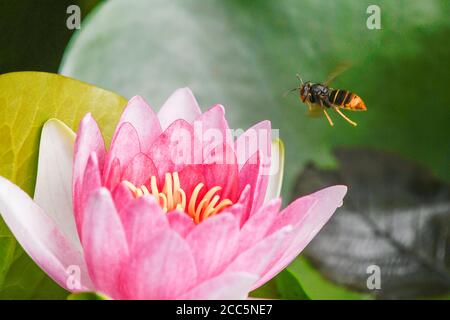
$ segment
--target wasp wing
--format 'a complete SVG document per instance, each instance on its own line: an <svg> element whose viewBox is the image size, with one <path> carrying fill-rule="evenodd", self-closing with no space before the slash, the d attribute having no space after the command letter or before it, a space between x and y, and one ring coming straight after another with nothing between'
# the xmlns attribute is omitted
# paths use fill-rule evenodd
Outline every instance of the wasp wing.
<svg viewBox="0 0 450 320"><path fill-rule="evenodd" d="M331 82L335 80L338 76L347 70L351 65L352 64L348 61L343 61L345 62L340 63L330 74L327 79L324 83L325 86L329 86Z"/></svg>

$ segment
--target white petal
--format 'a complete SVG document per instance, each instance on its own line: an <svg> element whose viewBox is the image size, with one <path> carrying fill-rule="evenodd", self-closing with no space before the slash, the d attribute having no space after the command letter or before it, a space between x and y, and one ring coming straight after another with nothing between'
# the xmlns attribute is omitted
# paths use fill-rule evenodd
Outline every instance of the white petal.
<svg viewBox="0 0 450 320"><path fill-rule="evenodd" d="M266 203L271 200L280 196L282 185L284 169L284 165L285 153L284 145L281 139L277 139L272 142L271 157L271 165L268 185L264 201Z"/></svg>
<svg viewBox="0 0 450 320"><path fill-rule="evenodd" d="M164 130L171 125L170 124L176 120L181 119L191 123L202 113L195 98L193 94L189 88L182 88L175 91L168 99L161 108L158 113L158 117L163 131Z"/></svg>
<svg viewBox="0 0 450 320"><path fill-rule="evenodd" d="M41 136L39 154L37 178L34 197L34 201L50 216L60 231L72 242L74 246L81 248L76 229L75 221L73 213L72 196L73 151L74 152L75 133L63 123L56 119L50 119L44 124Z"/></svg>
<svg viewBox="0 0 450 320"><path fill-rule="evenodd" d="M92 285L88 275L83 257L82 252L73 247L72 243L61 233L52 219L23 191L18 187L3 177L0 177L0 212L6 224L27 253L43 270L59 284L69 290L87 290L92 289ZM75 284L70 279L69 275L73 275L77 284L70 288L70 284Z"/></svg>

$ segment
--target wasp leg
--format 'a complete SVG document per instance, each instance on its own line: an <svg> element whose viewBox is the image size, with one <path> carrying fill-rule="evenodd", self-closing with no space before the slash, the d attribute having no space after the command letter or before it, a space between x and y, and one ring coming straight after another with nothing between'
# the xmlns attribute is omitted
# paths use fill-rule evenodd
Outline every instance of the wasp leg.
<svg viewBox="0 0 450 320"><path fill-rule="evenodd" d="M334 126L334 124L332 120L331 119L331 118L325 109L323 109L323 111L327 119L331 126Z"/></svg>
<svg viewBox="0 0 450 320"><path fill-rule="evenodd" d="M327 119L331 126L334 126L334 124L329 115L326 111L324 104L324 101L326 105L328 105L326 101L326 100L319 99L320 104L323 109L323 111Z"/></svg>
<svg viewBox="0 0 450 320"><path fill-rule="evenodd" d="M351 120L340 111L338 107L334 107L335 111L339 113L344 119L352 125L355 126L357 126L357 123Z"/></svg>

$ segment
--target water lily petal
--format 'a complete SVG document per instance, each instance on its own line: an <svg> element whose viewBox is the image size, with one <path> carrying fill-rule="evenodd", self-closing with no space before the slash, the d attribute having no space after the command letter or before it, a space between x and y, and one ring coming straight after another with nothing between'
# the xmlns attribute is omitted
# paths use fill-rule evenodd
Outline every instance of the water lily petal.
<svg viewBox="0 0 450 320"><path fill-rule="evenodd" d="M104 165L105 155L106 152L103 138L97 124L89 112L82 120L80 123L75 142L74 154L73 177L73 202L75 215L79 214L79 209L81 200L80 197L85 168L92 152L96 152L100 170L102 170Z"/></svg>
<svg viewBox="0 0 450 320"><path fill-rule="evenodd" d="M195 98L193 94L189 88L182 88L175 91L168 99L161 108L158 113L158 117L162 128L164 130L170 126L173 122L179 119L182 119L192 124L195 119L202 113Z"/></svg>
<svg viewBox="0 0 450 320"><path fill-rule="evenodd" d="M268 234L275 232L281 228L288 225L297 226L302 222L304 218L308 213L314 206L318 200L317 198L311 195L307 195L297 199L286 207L281 213L276 216L276 219L273 224L269 229Z"/></svg>
<svg viewBox="0 0 450 320"><path fill-rule="evenodd" d="M247 220L241 229L240 235L239 246L239 252L242 252L261 240L267 233L269 229L274 222L279 211L281 204L281 199L277 198L272 200L261 208Z"/></svg>
<svg viewBox="0 0 450 320"><path fill-rule="evenodd" d="M119 277L123 266L127 263L129 254L126 236L109 191L104 188L100 188L91 195L85 209L82 237L82 243L90 276L94 283L97 291L103 292L113 298L121 297Z"/></svg>
<svg viewBox="0 0 450 320"><path fill-rule="evenodd" d="M260 165L257 182L257 185L254 191L254 196L252 206L252 210L253 212L261 206L264 200L269 179L271 160L272 134L270 121L266 120L258 123L250 128L236 139L235 145L235 149L238 159L238 163L240 170L247 164L250 159L252 159L255 153L260 153Z"/></svg>
<svg viewBox="0 0 450 320"><path fill-rule="evenodd" d="M194 123L194 127L197 133L199 130L201 133L201 137L199 137L203 144L207 143L211 149L219 145L227 144L231 146L234 144L232 135L225 117L225 108L221 105L216 105L211 108L196 118Z"/></svg>
<svg viewBox="0 0 450 320"><path fill-rule="evenodd" d="M194 124L194 128L196 137L202 144L202 158L203 174L205 178L207 188L218 186L222 187L220 194L222 198L227 198L235 202L238 195L238 172L237 159L234 152L232 136L224 116L224 108L220 105L216 105L198 117Z"/></svg>
<svg viewBox="0 0 450 320"><path fill-rule="evenodd" d="M277 139L272 142L271 157L271 166L268 184L266 193L264 203L266 203L272 199L279 197L281 193L282 182L283 180L284 167L285 151L283 142L279 139Z"/></svg>
<svg viewBox="0 0 450 320"><path fill-rule="evenodd" d="M120 216L123 211L123 209L127 207L130 201L134 200L134 196L130 189L129 188L125 183L126 182L121 182L115 189L113 193L113 197L115 205L116 205L116 209L119 213Z"/></svg>
<svg viewBox="0 0 450 320"><path fill-rule="evenodd" d="M54 221L57 227L75 247L81 249L81 245L78 236L73 213L72 192L73 157L75 138L75 133L63 123L56 119L51 119L44 124L41 135L38 164L38 168L34 199L37 205L41 207Z"/></svg>
<svg viewBox="0 0 450 320"><path fill-rule="evenodd" d="M121 181L122 171L123 168L119 159L118 158L114 158L113 160L109 162L109 169L107 174L103 178L103 184L106 188L110 190L114 190Z"/></svg>
<svg viewBox="0 0 450 320"><path fill-rule="evenodd" d="M131 160L122 175L121 180L126 180L137 186L141 186L145 184L150 180L151 176L155 176L158 177L158 171L156 167L150 157L143 153L139 153Z"/></svg>
<svg viewBox="0 0 450 320"><path fill-rule="evenodd" d="M58 228L55 222L22 190L7 179L0 177L0 212L6 224L29 256L54 280L63 287L69 290L89 290L93 288L87 272L82 252L76 247L64 235ZM80 287L70 287L67 282L69 277L68 268L72 266L78 267L81 272Z"/></svg>
<svg viewBox="0 0 450 320"><path fill-rule="evenodd" d="M251 193L253 197L253 195L256 185L260 170L260 161L261 155L258 151L251 156L239 172L239 187L241 192L245 186L250 185L252 190Z"/></svg>
<svg viewBox="0 0 450 320"><path fill-rule="evenodd" d="M261 164L260 160L261 154L260 152L256 152L253 156L249 158L239 173L239 189L241 193L246 186L250 186L249 193L248 195L249 199L246 210L246 214L243 218L242 222L248 219L251 213L254 209L255 197L256 192L259 187L258 181L260 174L261 168Z"/></svg>
<svg viewBox="0 0 450 320"><path fill-rule="evenodd" d="M124 228L128 241L130 252L133 252L134 249L142 246L159 233L169 228L169 224L166 215L160 206L156 202L153 196L148 195L137 199L128 205L120 214L122 218Z"/></svg>
<svg viewBox="0 0 450 320"><path fill-rule="evenodd" d="M257 152L261 152L262 156L261 161L266 165L270 165L270 160L271 144L272 140L271 135L271 125L270 121L266 120L258 123L248 129L236 139L234 148L236 153L239 166L239 171L243 167L248 160Z"/></svg>
<svg viewBox="0 0 450 320"><path fill-rule="evenodd" d="M101 176L96 152L92 152L90 156L87 163L83 180L83 186L81 190L80 199L81 197L80 210L75 216L76 223L79 236L82 237L83 222L84 216L84 210L89 198L93 192L101 187Z"/></svg>
<svg viewBox="0 0 450 320"><path fill-rule="evenodd" d="M122 284L125 288L126 293L125 297L136 299L169 299L174 298L185 292L195 284L197 275L194 259L187 244L176 231L166 230L157 235L149 242L142 246L141 250L136 250L125 270Z"/></svg>
<svg viewBox="0 0 450 320"><path fill-rule="evenodd" d="M203 174L205 178L207 188L209 189L215 186L219 186L222 188L220 192L221 199L229 199L234 202L237 201L239 184L239 173L235 155L233 149L228 145L222 144L213 148L204 160L203 169Z"/></svg>
<svg viewBox="0 0 450 320"><path fill-rule="evenodd" d="M342 200L348 190L346 186L339 185L323 189L311 195L305 199L301 198L295 201L280 213L280 220L274 223L273 229L288 224L294 226L293 237L289 242L290 244L286 249L281 258L264 276L258 283L260 285L269 280L293 261L320 230L333 214L342 204ZM312 201L311 198L316 199L316 201Z"/></svg>
<svg viewBox="0 0 450 320"><path fill-rule="evenodd" d="M112 191L113 184L110 180L111 177L117 177L120 179L123 170L127 167L129 163L135 156L141 152L138 134L135 128L130 123L126 122L119 126L113 138L109 151L106 156L105 165L103 172L104 180L104 184L108 186ZM114 174L110 173L114 165L117 165L117 163L121 164L119 168L113 168L118 171Z"/></svg>
<svg viewBox="0 0 450 320"><path fill-rule="evenodd" d="M205 280L216 275L222 271L235 255L238 249L239 231L239 225L235 218L230 214L224 212L220 214L209 218L198 225L187 235L186 240L190 247L194 256L198 272L198 281Z"/></svg>
<svg viewBox="0 0 450 320"><path fill-rule="evenodd" d="M123 123L130 123L135 128L139 138L140 144L142 148L142 152L147 153L154 140L161 134L162 130L157 116L152 109L141 96L135 96L130 99L120 118L117 128L120 128Z"/></svg>
<svg viewBox="0 0 450 320"><path fill-rule="evenodd" d="M160 181L164 181L164 173L177 171L179 172L187 165L193 165L195 158L195 151L196 146L200 146L200 142L195 139L192 125L184 120L175 120L156 140L149 151L149 155L155 165L158 169ZM200 153L198 163L201 163L201 155Z"/></svg>
<svg viewBox="0 0 450 320"><path fill-rule="evenodd" d="M190 198L195 187L200 183L206 184L206 180L203 174L203 165L186 165L182 170L178 172L179 177L181 186L183 186L183 190L185 191L187 199ZM204 190L207 188L203 188L200 192L198 198L202 198L206 191Z"/></svg>
<svg viewBox="0 0 450 320"><path fill-rule="evenodd" d="M239 226L242 227L248 218L249 214L250 194L251 185L246 185L241 193L237 202L232 206L228 208L227 207L227 211L231 213L239 223Z"/></svg>
<svg viewBox="0 0 450 320"><path fill-rule="evenodd" d="M179 234L184 238L195 226L195 224L192 218L187 215L186 213L177 211L172 211L168 213L167 214L167 218L169 222L171 228Z"/></svg>
<svg viewBox="0 0 450 320"><path fill-rule="evenodd" d="M261 207L264 201L267 189L269 178L268 174L264 173L264 171L263 164L261 161L261 165L259 171L261 174L260 173L257 180L256 187L254 193L254 198L253 203L251 208L253 213Z"/></svg>
<svg viewBox="0 0 450 320"><path fill-rule="evenodd" d="M228 272L206 281L195 287L193 289L177 298L181 300L241 300L246 299L252 286L258 278L256 275L245 272Z"/></svg>
<svg viewBox="0 0 450 320"><path fill-rule="evenodd" d="M265 238L254 245L247 250L241 253L230 263L225 272L238 272L236 271L250 272L261 276L265 274L271 267L277 263L284 253L284 249L290 238L289 236L293 231L292 226L286 226L266 238ZM252 286L256 288L260 282L260 279Z"/></svg>

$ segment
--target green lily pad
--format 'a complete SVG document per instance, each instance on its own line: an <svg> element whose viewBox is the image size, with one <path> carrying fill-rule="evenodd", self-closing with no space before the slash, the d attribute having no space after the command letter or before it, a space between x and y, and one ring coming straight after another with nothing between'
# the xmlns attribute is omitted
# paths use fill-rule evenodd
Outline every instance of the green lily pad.
<svg viewBox="0 0 450 320"><path fill-rule="evenodd" d="M325 278L311 265L309 261L302 256L301 256L291 263L287 270L298 279L304 291L307 292L309 298L315 300L369 300L374 298L371 295L364 293L355 292L344 287L335 284Z"/></svg>
<svg viewBox="0 0 450 320"><path fill-rule="evenodd" d="M102 128L108 141L111 136L115 125L125 104L126 100L118 95L73 79L54 74L35 72L20 72L0 75L0 175L11 180L32 196L34 191L37 167L38 151L41 129L44 122L51 118L56 118L64 122L75 131L79 122L86 113L91 112ZM46 299L57 298L65 298L68 294L44 274L26 254L14 238L2 220L0 218L0 298L10 299L19 298L23 299L34 298Z"/></svg>
<svg viewBox="0 0 450 320"><path fill-rule="evenodd" d="M281 273L277 275L276 280L277 287L282 299L289 300L310 300L307 294L302 287L300 278L295 274L288 269L284 269Z"/></svg>
<svg viewBox="0 0 450 320"><path fill-rule="evenodd" d="M112 0L101 5L87 17L81 30L73 37L64 58L59 72L118 92L127 98L140 93L154 106L159 106L176 87L190 86L204 108L217 103L224 104L233 128L244 128L263 119L270 119L286 145L285 198L289 198L295 176L309 160L323 166L334 166L335 161L330 151L334 145L367 145L397 152L424 163L446 179L450 179L448 144L448 104L450 93L447 89L450 45L447 40L450 29L447 2L438 0L409 2L376 1L381 10L381 30L369 30L366 25L368 7L373 1L286 0L282 1L263 0L257 1L235 0L226 1L164 0L140 1ZM305 116L306 108L294 94L284 99L282 93L298 84L295 75L299 71L305 80L324 81L332 70L346 60L353 67L335 81L334 86L349 89L362 96L368 107L368 112L346 114L360 124L355 129L333 112L335 127L330 127L324 118L312 119Z"/></svg>

